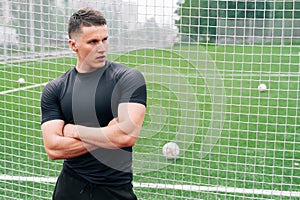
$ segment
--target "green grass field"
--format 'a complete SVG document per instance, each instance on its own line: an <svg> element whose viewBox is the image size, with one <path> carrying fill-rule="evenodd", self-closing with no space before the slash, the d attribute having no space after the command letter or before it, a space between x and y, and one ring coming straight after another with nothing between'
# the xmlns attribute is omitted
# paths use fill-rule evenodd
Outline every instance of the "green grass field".
<svg viewBox="0 0 300 200"><path fill-rule="evenodd" d="M299 47L283 46L194 46L178 46L171 49L147 49L128 52L121 55L111 55L110 59L138 69L144 73L147 82L148 94L148 108L144 127L137 145L134 148L134 164L135 174L134 181L137 185L141 183L155 184L153 187L136 186L135 191L140 199L283 199L300 199L300 127L299 106L300 88ZM76 64L73 58L54 58L35 61L16 61L0 66L0 98L1 110L0 135L1 139L0 152L1 163L0 168L0 187L0 199L50 199L54 185L50 178L57 178L61 165L61 161L50 161L44 151L40 128L40 95L45 83L53 79ZM165 142L176 140L181 148L180 157L173 161L166 160L161 154L161 149ZM262 82L268 86L268 91L261 93L256 88ZM26 77L27 84L19 86L16 80L20 77ZM186 188L185 185L195 186L199 191ZM41 182L39 178L49 178L49 182ZM171 189L176 185L182 186L182 189ZM25 180L20 180L25 177L32 177ZM222 190L223 186L229 190ZM166 188L156 187L162 185ZM253 192L247 193L252 188Z"/></svg>

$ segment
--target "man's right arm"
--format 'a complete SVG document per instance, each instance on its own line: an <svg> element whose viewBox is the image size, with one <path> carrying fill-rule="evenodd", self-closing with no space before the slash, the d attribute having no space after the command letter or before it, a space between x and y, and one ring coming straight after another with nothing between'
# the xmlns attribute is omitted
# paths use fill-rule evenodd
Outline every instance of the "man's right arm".
<svg viewBox="0 0 300 200"><path fill-rule="evenodd" d="M42 131L45 149L50 159L55 160L60 159L64 159L76 157L84 154L88 152L97 148L96 146L90 144L84 143L80 140L68 137L64 137L63 134L63 129L65 124L63 120L49 120L51 121L44 122L41 127Z"/></svg>

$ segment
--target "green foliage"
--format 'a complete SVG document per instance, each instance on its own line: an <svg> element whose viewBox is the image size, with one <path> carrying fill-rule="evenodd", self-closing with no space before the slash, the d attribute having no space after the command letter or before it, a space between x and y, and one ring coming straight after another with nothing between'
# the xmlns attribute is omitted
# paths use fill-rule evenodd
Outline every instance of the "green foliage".
<svg viewBox="0 0 300 200"><path fill-rule="evenodd" d="M192 40L197 41L201 40L200 35L205 36L209 36L211 40L215 40L217 23L218 18L243 18L241 19L250 18L300 18L300 2L282 1L241 1L209 0L187 0L182 4L180 4L179 9L175 11L181 18L175 22L178 28L180 33L185 35L191 38Z"/></svg>
<svg viewBox="0 0 300 200"><path fill-rule="evenodd" d="M275 18L290 18L288 19L296 18L300 18L300 2L286 1L277 1L273 3L274 15Z"/></svg>

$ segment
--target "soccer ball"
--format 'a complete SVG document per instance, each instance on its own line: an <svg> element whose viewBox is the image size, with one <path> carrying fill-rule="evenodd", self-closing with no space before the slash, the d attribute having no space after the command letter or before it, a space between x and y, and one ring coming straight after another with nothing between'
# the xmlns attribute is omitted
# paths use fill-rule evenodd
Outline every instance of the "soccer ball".
<svg viewBox="0 0 300 200"><path fill-rule="evenodd" d="M163 147L162 152L163 150L163 155L168 159L176 159L179 155L180 151L179 147L176 143L172 142L170 142L166 143Z"/></svg>
<svg viewBox="0 0 300 200"><path fill-rule="evenodd" d="M19 84L25 84L25 79L23 78L19 78L18 81Z"/></svg>
<svg viewBox="0 0 300 200"><path fill-rule="evenodd" d="M267 87L265 84L261 84L258 86L258 90L261 92L262 92L266 91Z"/></svg>

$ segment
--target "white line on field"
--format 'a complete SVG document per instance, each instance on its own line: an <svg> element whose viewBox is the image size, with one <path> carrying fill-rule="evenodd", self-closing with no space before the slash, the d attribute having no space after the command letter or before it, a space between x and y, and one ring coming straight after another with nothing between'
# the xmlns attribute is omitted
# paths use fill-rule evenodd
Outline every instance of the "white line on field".
<svg viewBox="0 0 300 200"><path fill-rule="evenodd" d="M9 90L3 91L0 92L0 95L6 94L19 91L26 90L32 88L43 86L45 86L48 82L45 83L37 84L24 87L17 88Z"/></svg>
<svg viewBox="0 0 300 200"><path fill-rule="evenodd" d="M30 182L45 183L50 182L48 183L55 182L56 182L57 178L45 177L47 178L39 177L28 177L18 176L14 176L2 174L1 176L0 174L0 180L15 181L26 181Z"/></svg>
<svg viewBox="0 0 300 200"><path fill-rule="evenodd" d="M287 72L285 73L281 72L275 73L277 72L271 73L256 73L236 72L232 72L234 73L229 73L221 74L223 73L215 74L210 73L204 74L200 74L202 73L196 74L197 73L181 74L166 74L169 75L174 76L178 77L178 76L190 78L201 77L222 77L226 78L235 77L273 77L298 77L300 76L300 72ZM157 73L144 73L148 75L156 76L159 74ZM163 73L162 75L164 75ZM247 78L246 80L248 80Z"/></svg>
<svg viewBox="0 0 300 200"><path fill-rule="evenodd" d="M233 187L213 186L208 186L186 185L176 185L168 184L146 183L142 183L132 182L135 187L147 188L162 189L171 189L189 191L197 192L202 191L218 192L231 193L239 193L248 194L265 195L284 196L293 197L300 197L300 192L286 191L273 190L255 189L237 188ZM29 182L46 183L55 183L57 179L58 178L48 177L26 177L18 176L4 175L0 175L0 180L9 181L25 181Z"/></svg>
<svg viewBox="0 0 300 200"><path fill-rule="evenodd" d="M174 185L166 184L146 183L133 183L134 186L145 188L171 189L180 190L199 192L197 191L225 192L223 193L241 193L246 194L267 195L284 196L293 197L300 197L300 192L286 191L273 190L255 189L237 188L233 187L215 186L207 186L187 185Z"/></svg>

